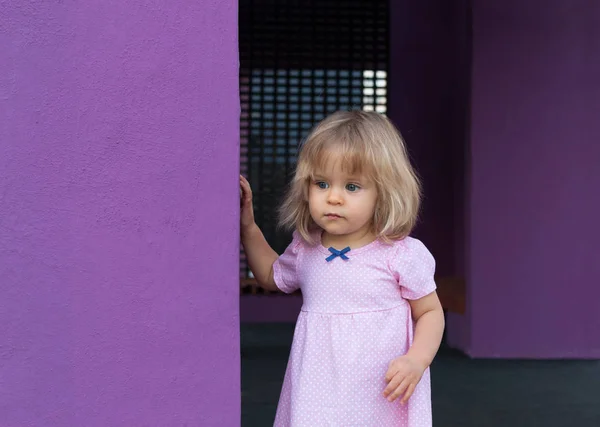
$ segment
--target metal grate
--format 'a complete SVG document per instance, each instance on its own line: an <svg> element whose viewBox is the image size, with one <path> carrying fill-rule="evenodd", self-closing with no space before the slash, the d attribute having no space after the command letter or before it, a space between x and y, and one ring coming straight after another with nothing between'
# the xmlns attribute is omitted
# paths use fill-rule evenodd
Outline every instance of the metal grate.
<svg viewBox="0 0 600 427"><path fill-rule="evenodd" d="M388 0L321 0L317 1L267 0L240 0L239 12L241 129L241 171L249 180L253 188L256 220L272 247L280 254L289 243L292 236L276 228L277 208L294 169L298 145L312 127L327 115L338 110L362 109L386 113L388 60ZM246 278L248 273L242 253L241 277Z"/></svg>

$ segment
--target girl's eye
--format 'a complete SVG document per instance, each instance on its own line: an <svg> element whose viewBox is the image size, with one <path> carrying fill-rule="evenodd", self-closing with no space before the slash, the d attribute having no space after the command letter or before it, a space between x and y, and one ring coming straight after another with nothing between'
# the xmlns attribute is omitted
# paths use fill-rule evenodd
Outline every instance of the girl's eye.
<svg viewBox="0 0 600 427"><path fill-rule="evenodd" d="M360 187L358 185L354 184L347 184L346 187L347 190L351 192L353 192L357 191Z"/></svg>
<svg viewBox="0 0 600 427"><path fill-rule="evenodd" d="M316 184L320 189L326 189L328 188L328 184L325 182L321 181L317 181Z"/></svg>

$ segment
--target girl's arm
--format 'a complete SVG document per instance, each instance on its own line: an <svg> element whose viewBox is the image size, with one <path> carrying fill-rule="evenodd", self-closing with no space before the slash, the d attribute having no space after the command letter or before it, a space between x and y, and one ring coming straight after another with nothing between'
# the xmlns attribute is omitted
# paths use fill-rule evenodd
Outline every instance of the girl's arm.
<svg viewBox="0 0 600 427"><path fill-rule="evenodd" d="M387 384L383 394L390 402L402 396L401 404L409 399L426 369L432 362L440 346L444 329L444 315L442 307L436 292L432 292L424 297L416 300L408 300L411 306L412 316L416 324L413 344L405 355L397 358L391 362L385 377Z"/></svg>
<svg viewBox="0 0 600 427"><path fill-rule="evenodd" d="M413 300L409 301L411 308L413 318L416 323L415 332L413 343L406 356L413 358L426 368L431 364L440 346L443 334L445 322L443 310L436 291L426 296L417 300Z"/></svg>
<svg viewBox="0 0 600 427"><path fill-rule="evenodd" d="M252 192L248 181L242 176L240 176L241 198L241 215L240 222L241 241L245 251L248 264L259 285L263 288L272 291L277 291L279 290L275 283L273 275L273 265L279 256L270 246L267 242L262 232L255 222L254 217L252 203Z"/></svg>

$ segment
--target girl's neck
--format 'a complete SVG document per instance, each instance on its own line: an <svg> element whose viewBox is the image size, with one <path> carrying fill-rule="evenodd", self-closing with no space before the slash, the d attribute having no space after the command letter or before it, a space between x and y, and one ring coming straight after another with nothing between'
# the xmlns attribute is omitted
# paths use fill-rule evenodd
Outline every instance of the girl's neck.
<svg viewBox="0 0 600 427"><path fill-rule="evenodd" d="M352 249L356 249L369 244L376 240L376 236L370 229L363 232L341 235L330 234L325 231L322 231L321 238L321 244L326 247L333 247L340 250L349 247Z"/></svg>

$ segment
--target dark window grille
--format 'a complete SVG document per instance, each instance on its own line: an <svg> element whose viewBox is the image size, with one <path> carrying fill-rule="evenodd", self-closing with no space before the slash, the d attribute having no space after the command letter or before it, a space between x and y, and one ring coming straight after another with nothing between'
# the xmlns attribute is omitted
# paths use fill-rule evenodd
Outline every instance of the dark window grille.
<svg viewBox="0 0 600 427"><path fill-rule="evenodd" d="M299 143L316 123L332 112L339 110L362 109L386 113L389 56L388 51L388 0L239 0L240 85L241 113L241 173L248 177L253 189L256 220L268 241L278 253L283 252L291 239L291 235L277 228L277 209L293 172ZM249 274L242 254L240 275L245 279Z"/></svg>

